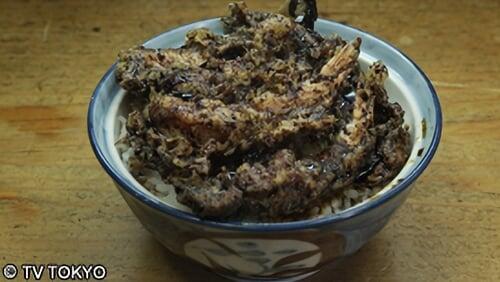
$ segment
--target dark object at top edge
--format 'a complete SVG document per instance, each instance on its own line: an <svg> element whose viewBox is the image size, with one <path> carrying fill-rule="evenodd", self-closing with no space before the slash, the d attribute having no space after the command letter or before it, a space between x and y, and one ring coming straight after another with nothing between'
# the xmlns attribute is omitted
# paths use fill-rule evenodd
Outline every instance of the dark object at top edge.
<svg viewBox="0 0 500 282"><path fill-rule="evenodd" d="M305 14L301 23L303 26L311 30L314 30L314 24L318 17L317 7L316 2L316 0L304 0L305 6L306 4L306 9ZM297 16L295 12L297 8L298 4L298 0L290 0L288 11L290 16L295 17Z"/></svg>

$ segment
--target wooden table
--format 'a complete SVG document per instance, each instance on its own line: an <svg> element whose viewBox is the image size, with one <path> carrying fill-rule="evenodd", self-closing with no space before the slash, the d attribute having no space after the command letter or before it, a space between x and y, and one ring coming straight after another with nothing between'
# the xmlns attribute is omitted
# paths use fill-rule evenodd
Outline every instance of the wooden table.
<svg viewBox="0 0 500 282"><path fill-rule="evenodd" d="M136 44L171 27L224 13L227 1L23 1L0 1L0 266L6 263L100 263L106 266L111 280L150 281L221 281L218 277L169 254L142 228L96 160L90 148L86 131L86 111L90 96L99 79L113 62L119 50ZM500 72L500 2L484 0L466 1L359 1L325 1L318 1L320 16L344 22L371 32L393 43L416 61L428 74L437 88L444 112L444 131L439 151L430 166L418 181L412 194L387 227L361 250L338 266L319 273L310 281L500 281ZM248 1L250 7L266 10L276 10L282 1Z"/></svg>

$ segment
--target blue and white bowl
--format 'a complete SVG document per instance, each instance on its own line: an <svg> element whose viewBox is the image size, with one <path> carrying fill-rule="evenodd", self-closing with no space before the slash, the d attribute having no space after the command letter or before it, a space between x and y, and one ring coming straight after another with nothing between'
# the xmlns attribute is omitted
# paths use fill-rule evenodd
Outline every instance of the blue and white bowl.
<svg viewBox="0 0 500 282"><path fill-rule="evenodd" d="M319 271L326 265L330 264L347 255L354 253L373 236L384 227L393 213L406 199L414 182L429 164L438 146L441 133L441 111L437 95L430 81L416 64L393 46L363 31L331 21L321 19L316 22L316 30L323 35L338 34L347 41L360 36L363 40L360 58L361 66L365 67L377 60L383 60L389 71L389 78L385 85L391 100L399 102L405 111L405 123L409 125L413 143L413 150L407 163L395 180L373 197L365 202L336 214L313 219L283 223L265 223L221 222L201 219L192 214L161 201L138 183L125 168L114 145L119 129L117 116L126 115L126 103L122 103L123 92L115 80L115 64L110 68L98 84L91 99L88 114L88 131L92 147L100 163L113 180L125 200L146 229L171 252L189 258L221 275L235 279L294 280L306 277ZM182 26L161 34L146 42L143 46L155 48L178 47L183 44L185 34L191 29L205 27L222 34L222 27L219 19L210 19Z"/></svg>

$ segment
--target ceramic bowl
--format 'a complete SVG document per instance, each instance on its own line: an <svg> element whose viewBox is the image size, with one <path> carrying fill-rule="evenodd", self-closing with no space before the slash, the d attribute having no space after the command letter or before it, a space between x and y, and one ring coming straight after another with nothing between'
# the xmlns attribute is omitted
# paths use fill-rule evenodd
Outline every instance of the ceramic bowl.
<svg viewBox="0 0 500 282"><path fill-rule="evenodd" d="M115 64L110 68L98 84L91 99L88 114L88 131L92 147L101 165L111 177L123 197L142 224L172 253L186 257L226 277L243 280L255 279L264 280L297 280L318 272L325 266L355 252L373 236L384 227L394 212L406 199L414 182L429 164L437 148L441 132L441 113L438 98L430 81L416 64L393 46L363 31L331 21L321 19L316 22L316 30L323 35L338 34L348 41L359 36L363 40L360 58L361 66L365 67L373 61L382 60L389 69L389 78L386 84L390 100L399 102L405 111L405 123L409 125L413 143L413 149L409 160L396 179L375 196L366 202L337 214L308 220L274 224L235 222L221 222L201 219L190 213L168 205L155 197L138 183L128 172L120 160L114 144L118 131L117 115L124 115L123 92L115 80ZM144 43L145 47L161 48L182 46L187 31L196 28L205 27L217 32L222 33L221 21L217 18L197 22L176 28L161 34Z"/></svg>

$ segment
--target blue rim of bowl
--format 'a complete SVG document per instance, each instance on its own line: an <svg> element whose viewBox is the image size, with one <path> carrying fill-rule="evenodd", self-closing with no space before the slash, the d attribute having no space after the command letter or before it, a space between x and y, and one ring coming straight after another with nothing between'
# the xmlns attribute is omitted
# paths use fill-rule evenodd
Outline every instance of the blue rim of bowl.
<svg viewBox="0 0 500 282"><path fill-rule="evenodd" d="M368 202L339 213L318 218L287 222L279 223L261 223L234 221L218 221L201 219L193 214L176 209L166 204L156 200L152 200L150 195L138 190L105 158L101 148L97 146L95 133L93 124L91 119L94 115L95 102L105 81L109 78L116 67L116 63L114 63L101 79L93 92L89 105L87 119L89 139L93 150L98 160L107 173L111 176L113 180L131 195L143 203L161 212L169 215L181 220L196 224L214 228L238 231L255 232L264 232L289 231L303 229L310 229L317 228L322 226L347 220L362 214L381 205L409 187L420 175L428 165L432 159L436 151L440 141L442 129L442 112L437 94L430 80L418 65L400 50L388 42L360 29L326 19L318 19L318 21L328 22L344 26L348 29L356 30L380 42L398 53L414 66L427 83L428 88L432 95L433 103L436 117L435 130L428 150L414 169L402 180L384 194ZM159 36L171 32L183 26L179 26L159 34L146 41L144 44L146 44ZM190 23L194 24L206 21L221 19L219 18L213 18Z"/></svg>

